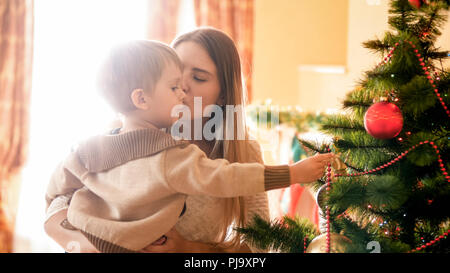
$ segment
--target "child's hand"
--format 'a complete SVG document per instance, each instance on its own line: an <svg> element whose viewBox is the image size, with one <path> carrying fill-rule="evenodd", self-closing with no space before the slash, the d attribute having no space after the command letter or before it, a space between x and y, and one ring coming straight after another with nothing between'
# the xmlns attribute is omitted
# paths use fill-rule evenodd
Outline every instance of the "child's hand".
<svg viewBox="0 0 450 273"><path fill-rule="evenodd" d="M328 153L326 154L317 154L311 157L302 160L290 165L291 184L296 184L311 183L321 178L324 174L325 168L327 164L332 162L334 155L333 153Z"/></svg>

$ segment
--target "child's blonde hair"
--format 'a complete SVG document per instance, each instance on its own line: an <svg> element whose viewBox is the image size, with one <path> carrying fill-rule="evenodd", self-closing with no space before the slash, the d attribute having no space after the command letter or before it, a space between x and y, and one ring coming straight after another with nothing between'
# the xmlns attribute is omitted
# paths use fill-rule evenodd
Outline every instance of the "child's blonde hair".
<svg viewBox="0 0 450 273"><path fill-rule="evenodd" d="M133 90L138 89L142 89L146 92L152 92L156 83L160 78L163 70L168 63L172 62L182 70L182 64L175 51L167 45L158 41L144 40L133 40L114 47L107 56L100 67L97 80L98 90L100 94L115 111L124 114L136 109L130 97Z"/></svg>

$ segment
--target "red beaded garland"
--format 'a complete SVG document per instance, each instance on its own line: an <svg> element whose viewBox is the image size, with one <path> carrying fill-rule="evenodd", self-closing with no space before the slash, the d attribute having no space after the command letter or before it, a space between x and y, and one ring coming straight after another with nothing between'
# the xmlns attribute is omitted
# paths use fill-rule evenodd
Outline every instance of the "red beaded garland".
<svg viewBox="0 0 450 273"><path fill-rule="evenodd" d="M307 238L309 237L305 236L304 239L304 253L306 253L307 245Z"/></svg>
<svg viewBox="0 0 450 273"><path fill-rule="evenodd" d="M421 142L417 145L415 145L404 152L396 158L385 164L381 165L381 166L368 171L361 172L343 175L341 174L335 174L334 177L351 176L360 176L379 171L385 168L390 166L404 157L411 151L415 149L420 145L429 144L435 149L437 156L438 154L438 159L439 165L444 176L450 184L450 175L449 177L448 172L445 168L444 164L442 164L442 160L438 148L434 143L435 142L423 141L425 142Z"/></svg>
<svg viewBox="0 0 450 273"><path fill-rule="evenodd" d="M330 253L331 248L330 247L330 240L331 236L330 231L330 210L328 206L326 206L326 221L327 219L326 226L326 253ZM331 165L329 162L327 165L327 183L326 192L328 196L331 189ZM328 152L331 152L331 150L332 149L328 148Z"/></svg>
<svg viewBox="0 0 450 273"><path fill-rule="evenodd" d="M449 230L441 235L436 237L435 239L428 242L408 252L413 252L421 250L434 244L438 242L442 239L444 239L450 232L450 228ZM346 212L341 213L343 214L337 216L338 218L343 217L351 221L353 221L350 217ZM371 205L369 205L368 208L371 208ZM421 237L421 241L422 240L425 238ZM398 227L397 229L399 229Z"/></svg>
<svg viewBox="0 0 450 273"><path fill-rule="evenodd" d="M440 94L436 88L436 86L429 70L431 69L428 65L428 68L423 61L425 59L421 58L421 54L419 53L418 49L414 49L414 52L417 53L416 55L420 64L425 72L425 74L431 85L435 88L434 91L439 101L443 107L449 118L450 116L450 111L444 102ZM388 63L393 55L394 52L399 44L398 41L393 48L393 49L389 51L389 53L386 58L382 59L384 60L378 64L377 67ZM406 41L400 41L410 44L412 48L413 48L417 47L410 41L404 40ZM436 76L436 80L439 81L438 73L434 72Z"/></svg>
<svg viewBox="0 0 450 273"><path fill-rule="evenodd" d="M438 148L433 141L426 140L416 145L413 146L404 152L396 158L385 164L380 167L367 171L357 173L347 174L334 174L334 177L344 177L359 176L364 175L378 171L387 167L397 162L411 151L422 145L426 144L430 144L435 150L438 157L439 166L440 166L443 173L448 182L450 183L450 178L441 158ZM327 220L326 229L326 252L329 253L330 251L330 211L327 205L326 208L326 216ZM446 233L425 244L410 251L413 252L421 250L434 244L445 237L450 233L450 228ZM327 186L326 190L328 195L331 188L331 165L332 164L328 163L327 174ZM348 219L351 220L349 216L345 212L341 215ZM428 200L428 203L431 204L433 200ZM373 208L369 203L368 208ZM328 148L328 152L332 152L330 148Z"/></svg>
<svg viewBox="0 0 450 273"><path fill-rule="evenodd" d="M450 232L450 228L448 231L437 237L429 242L425 243L422 245L410 251L410 252L414 252L419 251L436 243L440 241L440 240L445 238L446 235L447 237ZM420 238L423 240L423 237Z"/></svg>

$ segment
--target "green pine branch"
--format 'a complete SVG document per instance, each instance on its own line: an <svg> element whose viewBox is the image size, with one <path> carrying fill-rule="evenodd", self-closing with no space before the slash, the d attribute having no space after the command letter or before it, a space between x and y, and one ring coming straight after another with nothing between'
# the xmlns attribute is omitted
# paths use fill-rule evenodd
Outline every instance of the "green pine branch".
<svg viewBox="0 0 450 273"><path fill-rule="evenodd" d="M435 106L437 102L437 98L434 92L432 87L425 76L419 76L421 75L415 77L406 84L399 87L399 92L400 106L403 115L411 115L417 117L423 114L427 110Z"/></svg>
<svg viewBox="0 0 450 273"><path fill-rule="evenodd" d="M327 153L327 143L322 142L317 140L318 141L307 141L303 139L299 138L297 138L300 143L304 146L309 153L309 155L312 155L316 153Z"/></svg>
<svg viewBox="0 0 450 273"><path fill-rule="evenodd" d="M408 0L397 0L395 1L391 1L390 9L389 10L389 14L391 14L394 16L390 16L388 20L388 24L393 28L400 31L406 31L411 23L417 18L414 13L415 9L409 2Z"/></svg>
<svg viewBox="0 0 450 273"><path fill-rule="evenodd" d="M267 251L276 251L294 253L304 253L304 244L308 245L318 234L318 232L314 225L306 219L302 218L295 218L295 219L284 216L282 220L269 222L263 219L259 215L255 215L251 223L246 228L237 228L236 230L243 235L245 241L250 244L260 249L263 249Z"/></svg>
<svg viewBox="0 0 450 273"><path fill-rule="evenodd" d="M320 130L333 135L340 135L350 131L365 131L364 126L360 119L351 118L350 116L338 115L331 115L326 118L321 125Z"/></svg>
<svg viewBox="0 0 450 273"><path fill-rule="evenodd" d="M448 4L442 1L439 1L434 4L428 5L427 4L423 10L425 15L421 18L425 18L424 22L425 24L420 31L419 35L425 32L429 34L423 37L428 44L433 45L439 35L440 36L442 34L441 29L445 24L448 16L446 12L449 8ZM416 24L416 26L421 26L421 24Z"/></svg>

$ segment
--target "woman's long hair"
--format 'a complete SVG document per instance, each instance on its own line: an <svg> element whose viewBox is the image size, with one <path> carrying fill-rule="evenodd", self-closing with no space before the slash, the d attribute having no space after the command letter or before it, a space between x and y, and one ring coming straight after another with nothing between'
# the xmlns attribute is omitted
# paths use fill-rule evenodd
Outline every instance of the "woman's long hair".
<svg viewBox="0 0 450 273"><path fill-rule="evenodd" d="M228 35L221 31L210 27L200 27L193 31L178 36L172 43L172 47L175 48L184 42L194 42L201 46L206 50L216 66L218 79L220 84L220 94L224 99L224 105L242 106L240 114L235 112L231 113L224 112L224 137L226 133L228 121L233 118L234 122L229 124L234 127L233 134L233 140L216 140L215 147L223 146L223 157L230 162L237 162L244 163L249 161L247 150L248 144L248 133L245 121L245 105L247 100L241 68L240 58L236 47L233 41ZM232 224L236 227L243 227L245 223L246 208L244 198L240 197L227 198L224 214L225 218L218 238L219 246L228 247L232 246L235 247L241 243L241 236L237 233L233 231L229 233L229 228ZM238 139L238 133L243 133L244 137L240 134Z"/></svg>

